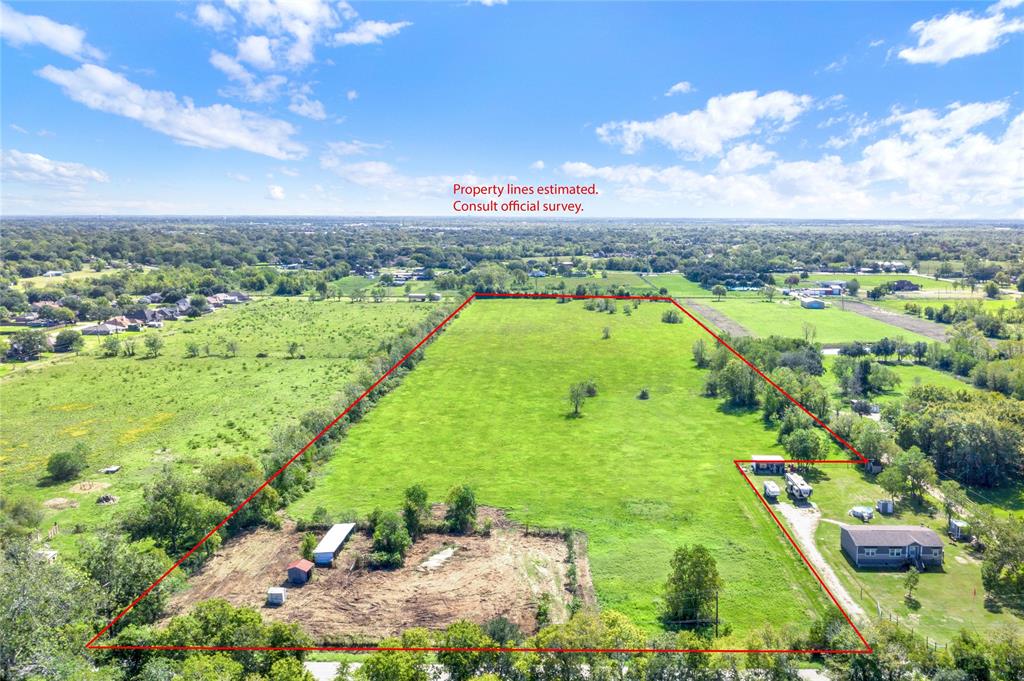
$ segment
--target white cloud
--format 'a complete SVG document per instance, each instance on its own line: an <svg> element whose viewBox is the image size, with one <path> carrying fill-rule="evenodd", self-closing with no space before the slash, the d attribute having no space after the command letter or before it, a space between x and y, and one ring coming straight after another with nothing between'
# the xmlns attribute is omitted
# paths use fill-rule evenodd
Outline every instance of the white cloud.
<svg viewBox="0 0 1024 681"><path fill-rule="evenodd" d="M334 169L342 165L342 159L351 156L364 155L371 151L383 148L383 145L365 142L359 140L341 141L328 143L327 149L320 157L320 164L323 169Z"/></svg>
<svg viewBox="0 0 1024 681"><path fill-rule="evenodd" d="M877 39L869 42L869 47L875 48L880 46L884 44L885 40L881 39Z"/></svg>
<svg viewBox="0 0 1024 681"><path fill-rule="evenodd" d="M301 116L315 120L325 120L327 117L324 106L320 101L310 98L303 94L294 95L288 108L294 113Z"/></svg>
<svg viewBox="0 0 1024 681"><path fill-rule="evenodd" d="M298 177L300 173L296 169L289 167L282 167L278 170L284 175L291 177Z"/></svg>
<svg viewBox="0 0 1024 681"><path fill-rule="evenodd" d="M252 35L239 40L237 46L237 57L238 61L244 62L261 69L267 70L275 68L275 60L271 51L271 41L268 37Z"/></svg>
<svg viewBox="0 0 1024 681"><path fill-rule="evenodd" d="M858 157L846 162L836 155L826 155L816 160L782 160L753 145L733 147L713 172L699 172L682 164L664 167L639 165L596 166L580 161L564 163L561 168L568 176L598 180L614 186L611 192L624 201L640 206L680 207L695 214L738 216L834 217L838 215L875 218L970 217L1006 218L1024 214L1024 165L1020 149L1024 149L1024 113L1017 114L1000 133L986 134L977 131L980 126L989 125L1009 113L1005 101L950 105L945 111L928 110L894 111L886 120L876 123L876 129L890 129L884 137L861 150Z"/></svg>
<svg viewBox="0 0 1024 681"><path fill-rule="evenodd" d="M692 92L694 88L690 82L686 81L680 81L673 85L666 91L665 96L670 96Z"/></svg>
<svg viewBox="0 0 1024 681"><path fill-rule="evenodd" d="M508 4L508 0L469 0L469 4L479 4L483 6L490 7L500 5L504 5Z"/></svg>
<svg viewBox="0 0 1024 681"><path fill-rule="evenodd" d="M196 8L196 18L197 22L216 31L223 31L234 23L234 17L228 12L208 3L201 3Z"/></svg>
<svg viewBox="0 0 1024 681"><path fill-rule="evenodd" d="M0 167L4 180L70 186L79 186L89 182L107 183L110 179L105 172L90 167L81 163L65 161L56 161L35 153L28 153L11 149L3 152Z"/></svg>
<svg viewBox="0 0 1024 681"><path fill-rule="evenodd" d="M0 2L0 36L16 47L37 44L43 45L61 54L80 61L93 60L102 60L106 57L101 51L86 42L84 31L76 27L56 22L44 16L22 14L6 4Z"/></svg>
<svg viewBox="0 0 1024 681"><path fill-rule="evenodd" d="M904 48L897 53L900 58L913 64L932 63L942 65L959 58L986 53L999 47L1008 35L1024 31L1024 20L1006 17L1003 10L1020 4L1019 0L1012 0L1007 3L1001 2L989 8L993 13L988 16L978 16L971 12L951 12L945 16L916 22L910 27L911 32L917 35L918 43L916 47Z"/></svg>
<svg viewBox="0 0 1024 681"><path fill-rule="evenodd" d="M65 70L49 65L38 71L38 75L60 86L68 97L92 109L115 114L134 120L183 144L196 147L220 149L235 148L279 159L301 158L307 151L306 147L292 139L296 131L290 123L224 104L197 107L189 97L179 100L173 92L147 90L118 74L99 66L87 64L75 70Z"/></svg>
<svg viewBox="0 0 1024 681"><path fill-rule="evenodd" d="M697 159L720 154L725 142L763 131L776 132L783 131L803 112L811 105L812 97L805 95L798 95L785 91L775 91L760 95L754 90L710 98L704 109L693 110L686 114L672 113L651 121L626 121L605 123L597 128L597 135L606 143L619 145L624 153L631 154L640 150L647 139L659 142L680 153Z"/></svg>
<svg viewBox="0 0 1024 681"><path fill-rule="evenodd" d="M537 160L530 165L530 168L536 170L543 170L545 167L545 162L542 160Z"/></svg>
<svg viewBox="0 0 1024 681"><path fill-rule="evenodd" d="M834 61L825 66L821 71L824 72L838 72L842 70L846 65L848 61L848 57L844 55L839 59Z"/></svg>
<svg viewBox="0 0 1024 681"><path fill-rule="evenodd" d="M404 28L412 25L411 22L404 21L396 22L388 22L367 20L360 21L347 31L336 33L333 39L334 45L363 45L380 43L382 39L396 35Z"/></svg>
<svg viewBox="0 0 1024 681"><path fill-rule="evenodd" d="M237 60L214 49L211 54L210 63L216 68L224 73L232 80L240 84L240 88L226 88L219 93L225 96L236 96L247 101L258 102L264 102L271 101L277 98L283 86L287 84L287 78L277 74L272 74L260 80L250 72Z"/></svg>
<svg viewBox="0 0 1024 681"><path fill-rule="evenodd" d="M25 134L29 134L28 130L16 124L11 123L9 127L13 130L20 133Z"/></svg>
<svg viewBox="0 0 1024 681"><path fill-rule="evenodd" d="M225 174L230 179L240 182L247 183L251 181L250 177L244 174L231 172Z"/></svg>
<svg viewBox="0 0 1024 681"><path fill-rule="evenodd" d="M747 144L741 143L732 148L722 159L717 166L717 172L724 174L729 174L743 172L770 162L776 157L775 152L770 151L758 144Z"/></svg>
<svg viewBox="0 0 1024 681"><path fill-rule="evenodd" d="M279 185L267 185L267 198L276 201L281 201L285 199L285 191L283 187Z"/></svg>
<svg viewBox="0 0 1024 681"><path fill-rule="evenodd" d="M349 89L346 94L347 101L354 101L359 97L359 93L353 89Z"/></svg>

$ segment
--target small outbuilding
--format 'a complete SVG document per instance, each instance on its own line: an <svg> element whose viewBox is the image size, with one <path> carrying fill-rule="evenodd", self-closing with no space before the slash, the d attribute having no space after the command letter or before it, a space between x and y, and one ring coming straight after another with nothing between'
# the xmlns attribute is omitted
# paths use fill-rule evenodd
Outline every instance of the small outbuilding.
<svg viewBox="0 0 1024 681"><path fill-rule="evenodd" d="M301 585L307 583L311 577L314 566L313 562L305 559L299 559L290 564L286 567L289 582L294 584Z"/></svg>
<svg viewBox="0 0 1024 681"><path fill-rule="evenodd" d="M267 593L267 605L274 606L278 606L282 605L286 602L287 594L287 590L282 587L269 587Z"/></svg>
<svg viewBox="0 0 1024 681"><path fill-rule="evenodd" d="M313 551L314 563L318 566L331 566L334 559L340 551L345 541L355 527L354 523L345 523L343 524L336 524L331 527L318 544Z"/></svg>
<svg viewBox="0 0 1024 681"><path fill-rule="evenodd" d="M763 484L763 496L770 499L777 499L780 494L780 487L775 481L769 480Z"/></svg>
<svg viewBox="0 0 1024 681"><path fill-rule="evenodd" d="M427 300L427 294L423 293L411 293L413 292L407 294L407 299L411 302L423 302Z"/></svg>
<svg viewBox="0 0 1024 681"><path fill-rule="evenodd" d="M956 541L968 541L971 537L971 529L969 523L963 520L955 519L950 519L948 526L948 533L951 538Z"/></svg>
<svg viewBox="0 0 1024 681"><path fill-rule="evenodd" d="M784 458L780 455L752 455L752 471L756 474L772 474L781 475L785 473L785 467Z"/></svg>
<svg viewBox="0 0 1024 681"><path fill-rule="evenodd" d="M881 514L890 515L895 512L895 508L894 501L890 499L884 499L876 501L876 508Z"/></svg>
<svg viewBox="0 0 1024 681"><path fill-rule="evenodd" d="M800 304L802 308L811 309L825 309L825 302L818 298L803 296L805 297L800 297Z"/></svg>

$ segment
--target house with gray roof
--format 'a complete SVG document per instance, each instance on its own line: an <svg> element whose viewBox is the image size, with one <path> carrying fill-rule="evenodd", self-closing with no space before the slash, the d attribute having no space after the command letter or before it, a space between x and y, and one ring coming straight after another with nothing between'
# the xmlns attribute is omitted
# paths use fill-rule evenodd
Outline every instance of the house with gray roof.
<svg viewBox="0 0 1024 681"><path fill-rule="evenodd" d="M859 568L900 568L911 565L921 569L931 566L941 566L943 562L943 542L941 537L933 530L920 526L897 525L853 526L843 525L841 529L841 548L852 563Z"/></svg>

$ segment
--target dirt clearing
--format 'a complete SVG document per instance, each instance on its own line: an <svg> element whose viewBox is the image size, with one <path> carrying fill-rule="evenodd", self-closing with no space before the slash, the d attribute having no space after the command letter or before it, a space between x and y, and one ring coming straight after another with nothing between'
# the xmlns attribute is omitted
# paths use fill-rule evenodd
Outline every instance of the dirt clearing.
<svg viewBox="0 0 1024 681"><path fill-rule="evenodd" d="M715 308L709 306L692 299L686 299L684 305L687 309L703 317L723 331L734 337L752 336L751 332L743 326Z"/></svg>
<svg viewBox="0 0 1024 681"><path fill-rule="evenodd" d="M378 640L412 627L439 629L464 618L481 624L499 615L507 618L529 634L537 630L536 607L543 593L552 596L550 615L553 621L565 621L571 596L566 589L567 547L562 537L528 536L496 510L480 509L480 521L490 518L494 526L489 537L429 534L413 545L406 557L405 566L396 570L373 570L353 567L358 553L369 554L372 542L365 534L354 532L331 568L314 568L312 580L302 587L286 583L286 565L298 558L302 534L289 521L278 531L262 528L227 542L197 575L189 579L189 588L171 597L170 615L186 612L195 602L220 597L233 604L258 608L265 619L298 623L319 643ZM280 585L288 588L286 604L272 608L265 605L267 588ZM588 570L580 570L586 558L577 550L577 569L585 603L592 592Z"/></svg>

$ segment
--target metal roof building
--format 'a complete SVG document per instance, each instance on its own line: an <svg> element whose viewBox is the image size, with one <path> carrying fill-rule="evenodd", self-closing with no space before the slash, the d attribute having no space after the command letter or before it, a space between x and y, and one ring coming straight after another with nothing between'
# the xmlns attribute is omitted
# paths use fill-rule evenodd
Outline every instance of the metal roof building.
<svg viewBox="0 0 1024 681"><path fill-rule="evenodd" d="M355 527L354 523L346 523L342 524L336 524L331 527L314 549L313 554L315 564L319 566L330 566L341 548L344 542Z"/></svg>

